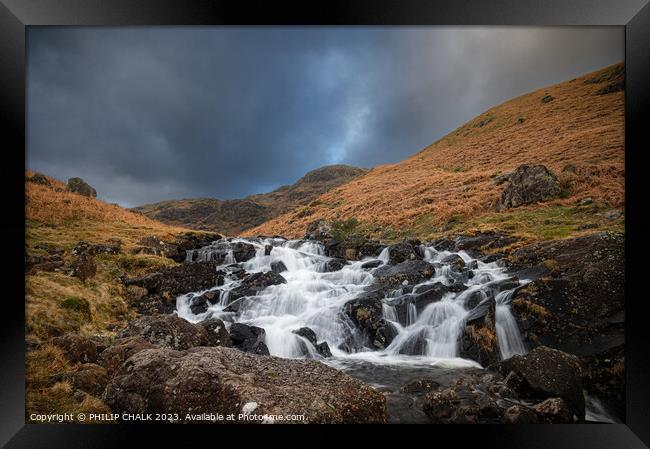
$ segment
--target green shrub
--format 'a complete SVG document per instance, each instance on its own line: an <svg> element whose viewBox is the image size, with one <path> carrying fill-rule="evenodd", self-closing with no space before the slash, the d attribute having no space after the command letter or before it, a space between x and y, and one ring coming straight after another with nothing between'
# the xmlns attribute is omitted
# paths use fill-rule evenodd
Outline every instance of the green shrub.
<svg viewBox="0 0 650 449"><path fill-rule="evenodd" d="M89 302L83 298L75 297L71 296L64 299L60 304L62 308L79 312L87 317L91 315Z"/></svg>
<svg viewBox="0 0 650 449"><path fill-rule="evenodd" d="M361 223L356 218L352 217L344 220L336 220L331 223L332 231L332 236L344 246L351 247L358 247L367 239L361 228Z"/></svg>

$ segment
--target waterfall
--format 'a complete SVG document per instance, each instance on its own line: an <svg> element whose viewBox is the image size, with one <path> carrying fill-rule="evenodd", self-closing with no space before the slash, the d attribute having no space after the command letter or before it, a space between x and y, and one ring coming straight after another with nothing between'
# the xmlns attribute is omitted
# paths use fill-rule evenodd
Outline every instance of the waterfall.
<svg viewBox="0 0 650 449"><path fill-rule="evenodd" d="M471 305L492 297L496 303L496 331L502 359L526 351L510 306L514 288L500 293L495 284L510 278L503 268L494 263L484 263L474 259L465 252L438 251L427 245L420 246L425 261L436 264L435 276L419 284L389 291L382 300L381 315L393 328L396 334L389 347L379 350L369 346L367 341L343 311L344 305L365 291L375 282L374 269L361 268L366 261L379 259L383 265L389 263L389 250L385 247L378 257L349 262L337 271L329 272L324 246L317 242L300 240L235 238L220 240L207 247L187 252L187 260L218 261L219 269L226 273L223 285L210 288L217 293L206 311L194 315L191 305L195 297L206 292L194 292L177 297L176 314L192 322L198 322L212 316L222 319L229 327L234 321L265 329L265 342L272 355L289 358L317 357L314 347L308 340L293 332L305 326L313 330L319 342L326 341L335 359L362 359L380 363L410 363L411 359L423 363L455 363L459 366L474 366L475 362L459 359L459 343ZM236 264L248 273L267 272L279 261L287 268L280 273L287 283L268 286L253 296L239 299L237 312L227 310L233 290L243 284L231 264ZM437 283L448 285L465 284L461 290L451 289L441 297L425 305L415 302ZM465 263L472 263L471 274L459 273L442 260L453 254L460 256ZM254 245L256 254L247 261L238 263L232 248L237 245ZM267 255L269 244L273 248Z"/></svg>

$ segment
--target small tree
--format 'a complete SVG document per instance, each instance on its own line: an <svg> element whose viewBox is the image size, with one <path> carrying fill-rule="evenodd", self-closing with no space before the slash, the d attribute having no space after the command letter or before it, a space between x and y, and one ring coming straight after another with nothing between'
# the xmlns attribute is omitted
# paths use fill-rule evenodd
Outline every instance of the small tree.
<svg viewBox="0 0 650 449"><path fill-rule="evenodd" d="M332 236L345 247L352 247L356 248L362 245L366 238L363 232L360 228L361 223L356 218L352 217L344 220L336 220L331 223L332 231Z"/></svg>

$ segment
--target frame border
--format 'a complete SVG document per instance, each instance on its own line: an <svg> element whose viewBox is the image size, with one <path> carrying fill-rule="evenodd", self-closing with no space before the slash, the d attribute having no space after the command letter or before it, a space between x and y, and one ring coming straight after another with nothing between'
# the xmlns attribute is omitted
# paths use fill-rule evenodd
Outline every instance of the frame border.
<svg viewBox="0 0 650 449"><path fill-rule="evenodd" d="M0 215L0 226L9 255L24 252L25 90L25 43L27 26L63 25L82 26L227 25L421 25L576 26L580 25L625 26L626 50L625 136L626 148L626 423L613 425L598 424L491 426L436 426L433 433L430 427L418 426L409 428L409 437L414 430L426 431L429 437L449 439L458 442L493 443L506 448L643 448L650 444L650 386L646 381L650 368L650 354L642 311L644 255L649 254L650 244L646 237L650 229L646 199L641 189L644 182L643 150L650 148L650 141L642 120L650 111L650 7L647 0L620 0L616 2L601 0L549 0L542 2L531 0L460 0L445 2L438 0L334 0L329 2L296 4L255 0L232 1L218 0L104 0L0 0L0 81L1 115L9 142L3 154L10 156L11 170L5 170L0 180L10 212ZM105 447L128 446L143 433L143 425L164 442L186 444L196 437L219 438L236 435L231 428L220 427L216 435L214 426L193 426L190 431L178 426L128 424L95 426L25 424L25 317L24 300L24 269L18 264L8 262L3 286L10 285L10 294L5 295L5 311L0 332L2 379L0 383L0 443L12 448L55 447ZM315 433L336 441L344 441L343 434L357 433L365 439L379 441L392 432L392 426L302 426L291 433L308 431L303 441L313 444ZM287 437L284 426L271 426L246 435L265 438Z"/></svg>

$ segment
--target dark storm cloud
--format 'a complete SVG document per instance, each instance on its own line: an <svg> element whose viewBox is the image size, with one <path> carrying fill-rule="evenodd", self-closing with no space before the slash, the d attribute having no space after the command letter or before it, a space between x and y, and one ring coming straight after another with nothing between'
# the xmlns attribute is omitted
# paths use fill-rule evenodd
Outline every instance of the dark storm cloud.
<svg viewBox="0 0 650 449"><path fill-rule="evenodd" d="M331 163L347 163L367 167L402 160L486 109L530 90L565 80L623 59L623 31L617 28L419 28L266 28L134 28L128 29L32 28L28 36L28 167L62 179L79 175L96 187L101 197L129 206L172 198L203 197L233 198L266 191L295 181L307 171Z"/></svg>

